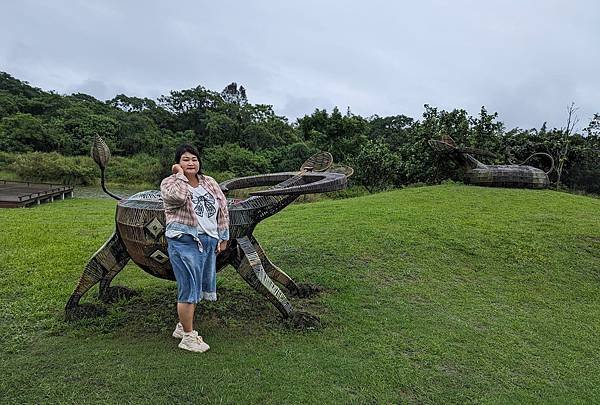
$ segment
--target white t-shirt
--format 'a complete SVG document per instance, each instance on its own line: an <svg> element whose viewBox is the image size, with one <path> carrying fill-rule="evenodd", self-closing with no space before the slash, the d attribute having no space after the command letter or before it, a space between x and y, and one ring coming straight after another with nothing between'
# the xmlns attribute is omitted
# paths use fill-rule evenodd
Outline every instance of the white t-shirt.
<svg viewBox="0 0 600 405"><path fill-rule="evenodd" d="M199 225L198 229L199 233L205 233L210 236L217 239L219 238L217 224L217 219L218 203L213 195L208 192L205 188L200 185L194 188L188 185L188 187L192 194L192 205L197 217Z"/></svg>

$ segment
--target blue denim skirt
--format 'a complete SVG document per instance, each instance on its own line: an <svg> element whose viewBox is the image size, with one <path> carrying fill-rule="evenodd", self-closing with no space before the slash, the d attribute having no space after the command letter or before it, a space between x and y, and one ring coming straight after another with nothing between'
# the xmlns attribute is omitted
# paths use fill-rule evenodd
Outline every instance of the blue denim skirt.
<svg viewBox="0 0 600 405"><path fill-rule="evenodd" d="M199 234L197 240L191 235L187 234L183 234L177 238L167 238L169 258L176 278L178 290L177 302L188 303L197 303L202 300L216 301L217 297L216 292L216 253L217 239L205 234Z"/></svg>

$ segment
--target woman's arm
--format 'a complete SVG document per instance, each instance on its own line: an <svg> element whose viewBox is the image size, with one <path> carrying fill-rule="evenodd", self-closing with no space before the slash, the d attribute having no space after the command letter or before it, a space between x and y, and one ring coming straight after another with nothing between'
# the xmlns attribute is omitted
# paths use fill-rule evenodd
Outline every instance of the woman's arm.
<svg viewBox="0 0 600 405"><path fill-rule="evenodd" d="M165 204L173 208L179 207L185 204L188 197L188 180L185 175L178 173L165 178L161 183L161 196Z"/></svg>

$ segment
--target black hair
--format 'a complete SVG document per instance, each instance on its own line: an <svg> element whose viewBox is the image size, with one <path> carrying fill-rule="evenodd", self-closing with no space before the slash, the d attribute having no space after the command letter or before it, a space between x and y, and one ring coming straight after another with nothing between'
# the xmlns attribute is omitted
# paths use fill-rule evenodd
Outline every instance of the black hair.
<svg viewBox="0 0 600 405"><path fill-rule="evenodd" d="M181 157L184 153L188 152L198 158L199 166L199 168L198 175L202 176L202 161L200 157L200 155L198 151L193 145L189 144L181 144L176 148L175 153L175 164L179 164Z"/></svg>

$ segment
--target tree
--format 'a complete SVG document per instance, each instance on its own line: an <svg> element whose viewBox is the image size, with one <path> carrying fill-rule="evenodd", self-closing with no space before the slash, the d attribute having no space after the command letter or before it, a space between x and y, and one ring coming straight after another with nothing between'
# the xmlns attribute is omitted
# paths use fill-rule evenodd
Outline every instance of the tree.
<svg viewBox="0 0 600 405"><path fill-rule="evenodd" d="M375 191L384 189L394 184L396 173L398 166L398 158L389 148L386 143L380 140L367 140L360 148L356 156L352 161L354 167L356 171L355 174L357 180L371 193Z"/></svg>
<svg viewBox="0 0 600 405"><path fill-rule="evenodd" d="M319 150L309 143L301 142L295 142L297 143L288 144L263 151L261 154L267 158L271 163L275 172L288 171L294 171L298 170L307 158L319 152Z"/></svg>
<svg viewBox="0 0 600 405"><path fill-rule="evenodd" d="M379 139L388 144L392 150L396 150L407 142L410 130L414 123L414 119L404 115L391 116L387 117L380 117L375 115L369 119L370 132L369 133L369 138L374 140Z"/></svg>
<svg viewBox="0 0 600 405"><path fill-rule="evenodd" d="M230 103L240 105L244 105L248 103L245 87L241 86L238 87L237 83L233 82L225 87L221 93L221 96L225 103Z"/></svg>
<svg viewBox="0 0 600 405"><path fill-rule="evenodd" d="M159 106L163 108L173 115L173 119L169 122L173 125L169 128L174 132L189 130L193 130L196 135L195 143L202 148L208 146L208 139L206 136L206 127L208 123L208 112L216 110L223 102L219 94L212 91L208 90L201 86L195 88L178 91L171 91L168 96L162 96L158 98Z"/></svg>
<svg viewBox="0 0 600 405"><path fill-rule="evenodd" d="M232 143L238 143L241 141L240 130L240 125L236 121L226 114L220 112L210 111L207 113L206 138L205 145L208 146L221 145L229 142Z"/></svg>
<svg viewBox="0 0 600 405"><path fill-rule="evenodd" d="M110 100L106 101L106 104L113 107L118 108L126 112L141 112L150 109L155 109L157 106L153 100L146 98L130 97L123 94L120 94Z"/></svg>
<svg viewBox="0 0 600 405"><path fill-rule="evenodd" d="M0 72L0 91L5 91L11 94L16 95L22 96L28 98L38 96L44 92L41 89L30 86L28 82L19 80L13 77L9 74L5 72Z"/></svg>
<svg viewBox="0 0 600 405"><path fill-rule="evenodd" d="M489 114L484 106L482 106L478 117L473 117L469 118L470 129L467 137L468 139L467 146L488 150L492 152L496 152L500 149L501 137L503 133L504 126L501 122L497 122L498 113Z"/></svg>
<svg viewBox="0 0 600 405"><path fill-rule="evenodd" d="M361 116L357 116L350 113L342 115L336 106L329 115L326 110L316 109L312 115L303 117L297 120L296 124L302 137L306 141L311 142L320 149L332 153L336 161L341 162L348 161L357 154L360 146L368 139L369 127L369 122Z"/></svg>
<svg viewBox="0 0 600 405"><path fill-rule="evenodd" d="M564 167L568 157L570 142L571 141L570 137L575 126L579 122L579 118L576 114L577 108L573 101L570 106L567 107L567 111L568 115L567 118L566 127L562 129L561 147L558 154L558 161L556 169L557 173L556 188L557 190L559 188Z"/></svg>
<svg viewBox="0 0 600 405"><path fill-rule="evenodd" d="M153 154L158 152L160 141L160 133L158 128L154 122L146 116L141 114L124 114L123 117L120 117L118 127L116 131L115 141L116 145L115 153L128 156L139 153L144 153Z"/></svg>
<svg viewBox="0 0 600 405"><path fill-rule="evenodd" d="M600 137L600 114L596 113L595 113L593 117L587 127L583 130L587 135L589 137Z"/></svg>
<svg viewBox="0 0 600 405"><path fill-rule="evenodd" d="M0 122L0 150L4 151L13 152L43 151L47 152L53 150L55 140L47 138L45 129L40 119L29 114L17 113L11 116L2 118Z"/></svg>
<svg viewBox="0 0 600 405"><path fill-rule="evenodd" d="M225 144L204 149L202 158L206 171L226 172L230 172L236 175L241 176L254 175L263 173L267 173L271 171L271 164L265 157L243 148L236 144Z"/></svg>

